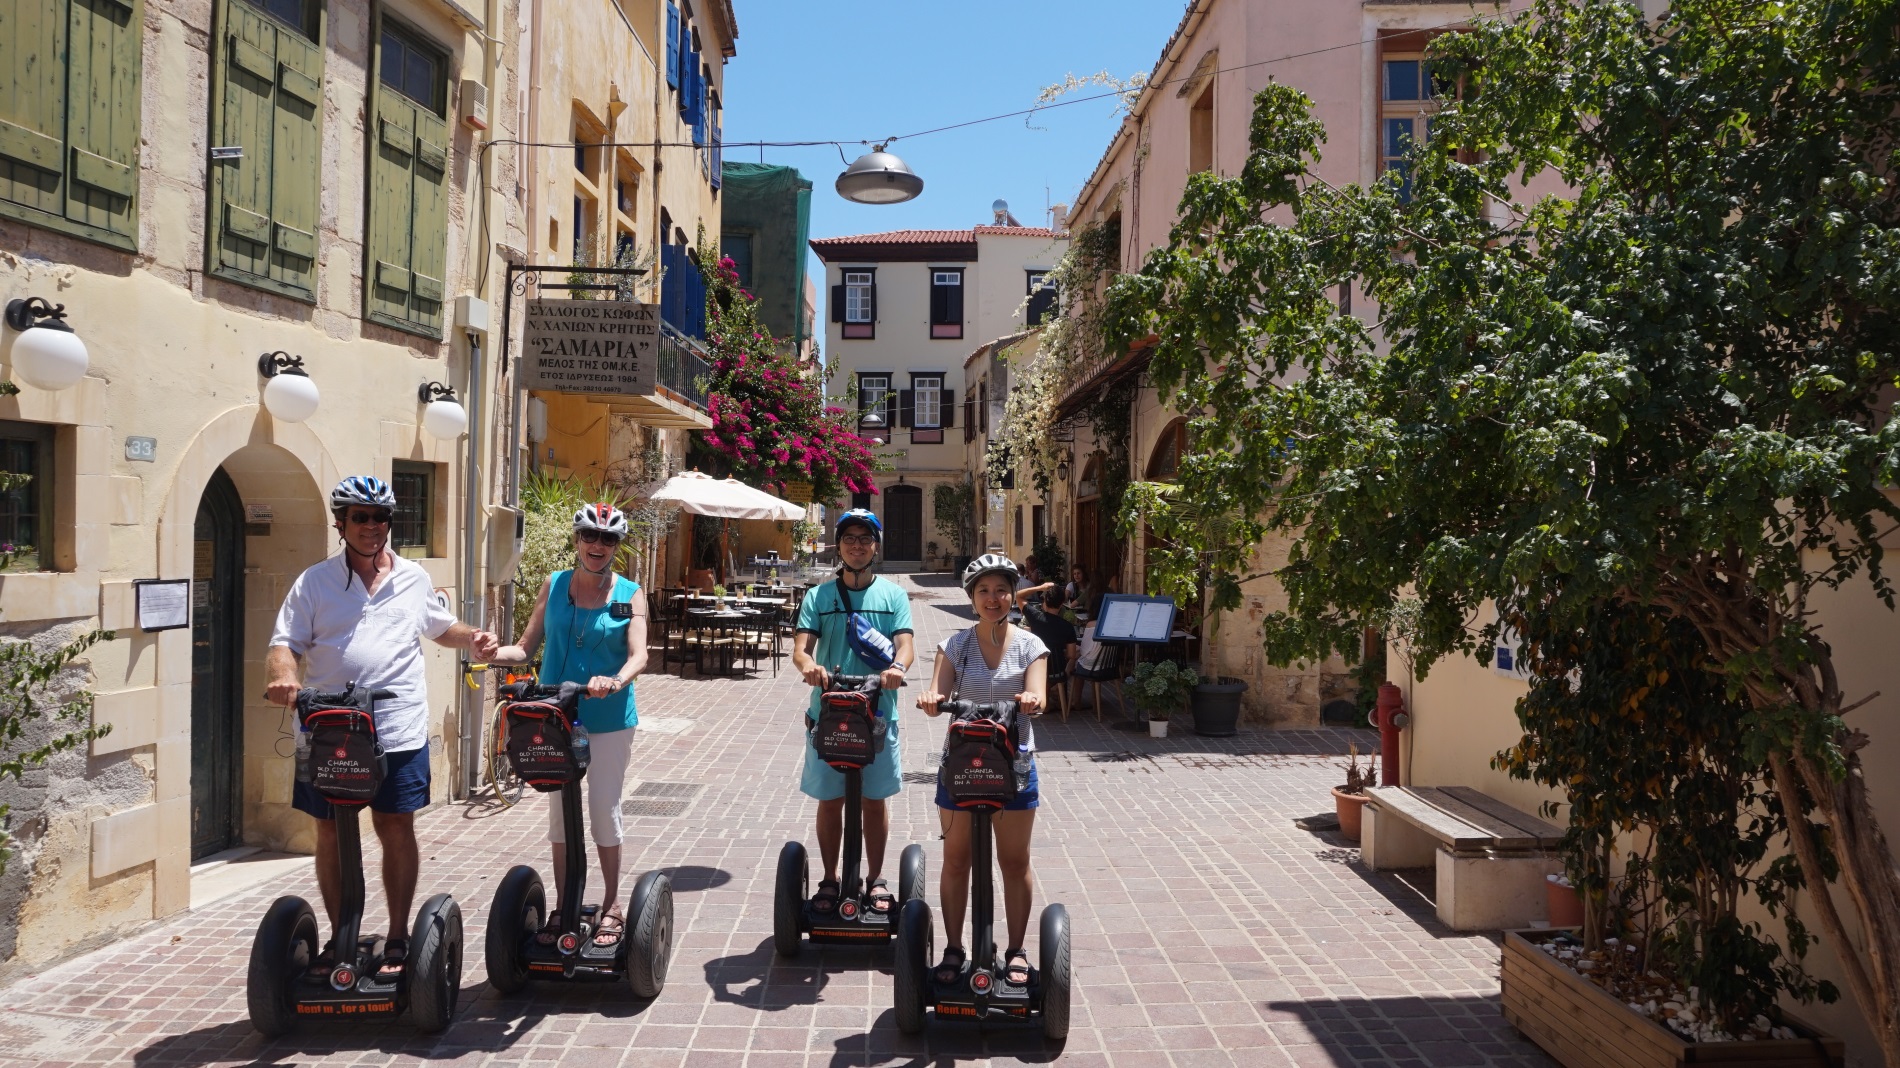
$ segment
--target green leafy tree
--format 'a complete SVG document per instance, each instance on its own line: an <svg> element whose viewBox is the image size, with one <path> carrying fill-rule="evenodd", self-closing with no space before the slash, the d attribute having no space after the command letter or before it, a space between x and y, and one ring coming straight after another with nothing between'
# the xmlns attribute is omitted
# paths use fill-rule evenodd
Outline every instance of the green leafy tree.
<svg viewBox="0 0 1900 1068"><path fill-rule="evenodd" d="M53 692L60 676L94 644L115 638L111 631L95 630L57 647L43 650L28 640L0 640L0 781L21 780L27 770L44 765L53 755L82 746L109 732L110 725L91 725L92 693L83 689L59 699ZM14 841L9 829L10 806L0 803L0 873L4 873Z"/></svg>
<svg viewBox="0 0 1900 1068"><path fill-rule="evenodd" d="M1899 8L1873 0L1682 0L1656 25L1628 3L1543 0L1525 17L1439 38L1434 63L1452 98L1402 190L1396 173L1371 188L1332 187L1311 173L1325 132L1297 91L1271 85L1256 97L1247 163L1236 177L1192 177L1170 240L1112 295L1111 333L1124 341L1154 335L1153 378L1192 419L1197 449L1179 476L1186 497L1262 520L1295 540L1280 577L1290 607L1265 621L1265 649L1277 662L1357 652L1360 629L1411 590L1420 600L1416 641L1421 671L1446 654L1488 651L1500 628L1468 626L1487 602L1552 632L1581 633L1606 606L1650 607L1691 627L1746 710L1747 758L1763 760L1778 803L1814 817L1785 820L1821 935L1831 942L1889 1063L1900 1065L1900 874L1868 795L1861 755L1869 739L1845 717L1872 695L1848 694L1813 614L1816 593L1850 584L1894 602L1878 537L1900 514L1883 490L1900 476L1900 428L1887 415L1900 370L1894 313L1900 280L1900 200L1892 177L1900 86ZM1338 312L1337 291L1350 282L1378 302L1376 327ZM1527 200L1521 179L1561 178L1565 195ZM1839 901L1856 912L1863 939L1849 939Z"/></svg>

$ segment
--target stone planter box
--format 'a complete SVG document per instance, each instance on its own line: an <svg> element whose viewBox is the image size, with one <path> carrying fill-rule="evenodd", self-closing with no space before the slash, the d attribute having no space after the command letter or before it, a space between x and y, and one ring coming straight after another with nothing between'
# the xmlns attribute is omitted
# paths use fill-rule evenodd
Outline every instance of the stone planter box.
<svg viewBox="0 0 1900 1068"><path fill-rule="evenodd" d="M1507 1020L1566 1068L1661 1068L1680 1065L1744 1065L1750 1068L1840 1068L1844 1063L1844 1044L1789 1017L1785 1022L1809 1038L1717 1043L1689 1043L1661 1025L1634 1012L1602 990L1549 957L1532 942L1550 937L1549 930L1506 931L1502 953L1501 996L1503 1013Z"/></svg>

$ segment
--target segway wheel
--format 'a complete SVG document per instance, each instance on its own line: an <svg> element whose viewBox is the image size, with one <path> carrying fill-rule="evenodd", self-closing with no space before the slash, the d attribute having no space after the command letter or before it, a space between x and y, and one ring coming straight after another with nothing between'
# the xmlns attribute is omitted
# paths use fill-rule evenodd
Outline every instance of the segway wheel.
<svg viewBox="0 0 1900 1068"><path fill-rule="evenodd" d="M898 875L899 890L898 895L899 904L913 900L923 900L925 896L926 870L925 854L922 846L914 843L905 847L901 854Z"/></svg>
<svg viewBox="0 0 1900 1068"><path fill-rule="evenodd" d="M903 900L899 912L894 961L894 1011L896 1025L903 1034L917 1034L924 1028L926 1007L930 994L928 971L934 952L933 916L928 903L918 898Z"/></svg>
<svg viewBox="0 0 1900 1068"><path fill-rule="evenodd" d="M628 910L629 924L625 937L632 939L628 945L627 973L635 997L649 999L657 997L665 987L674 927L673 895L669 877L664 872L651 870L638 881L632 893Z"/></svg>
<svg viewBox="0 0 1900 1068"><path fill-rule="evenodd" d="M287 896L275 900L258 926L250 953L247 980L247 1000L250 1019L257 1032L272 1039L288 1033L296 1026L295 986L300 976L307 970L318 952L317 927L311 907L303 898Z"/></svg>
<svg viewBox="0 0 1900 1068"><path fill-rule="evenodd" d="M538 873L532 866L517 865L507 872L497 887L486 924L485 957L490 984L500 993L513 994L527 986L529 974L524 954L526 937L539 931L547 915L544 886Z"/></svg>
<svg viewBox="0 0 1900 1068"><path fill-rule="evenodd" d="M407 990L411 1012L419 1029L426 1033L437 1033L446 1029L453 1017L458 1003L463 959L464 925L460 908L451 896L445 893L430 897L419 911L412 930L407 978Z"/></svg>
<svg viewBox="0 0 1900 1068"><path fill-rule="evenodd" d="M1039 928L1039 983L1043 1032L1045 1037L1053 1041L1065 1040L1069 1032L1072 982L1070 928L1068 913L1062 904L1054 903L1042 909Z"/></svg>
<svg viewBox="0 0 1900 1068"><path fill-rule="evenodd" d="M809 890L808 856L802 843L788 841L781 850L777 868L774 909L774 946L779 957L795 958L801 955L803 944L804 907Z"/></svg>

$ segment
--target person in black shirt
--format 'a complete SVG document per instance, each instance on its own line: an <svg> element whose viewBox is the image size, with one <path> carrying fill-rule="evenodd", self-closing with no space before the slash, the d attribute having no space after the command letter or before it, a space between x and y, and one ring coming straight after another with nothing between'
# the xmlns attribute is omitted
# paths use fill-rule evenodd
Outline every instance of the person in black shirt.
<svg viewBox="0 0 1900 1068"><path fill-rule="evenodd" d="M1024 625L1050 649L1049 680L1067 687L1079 650L1080 637L1076 627L1061 615L1066 605L1064 591L1056 582L1044 582L1019 590L1015 595L1017 606L1022 610Z"/></svg>

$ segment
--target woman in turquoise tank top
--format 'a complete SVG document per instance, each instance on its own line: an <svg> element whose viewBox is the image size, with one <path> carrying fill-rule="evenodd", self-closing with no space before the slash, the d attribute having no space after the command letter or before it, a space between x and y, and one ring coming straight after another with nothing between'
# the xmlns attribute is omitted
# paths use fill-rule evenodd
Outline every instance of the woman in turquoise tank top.
<svg viewBox="0 0 1900 1068"><path fill-rule="evenodd" d="M632 682L647 662L647 610L638 584L612 572L613 557L627 531L626 517L610 503L584 505L574 516L578 568L553 574L544 584L519 643L502 648L493 660L502 664L526 663L546 639L538 680L546 686L570 681L586 685L587 695L580 702L581 723L589 737L591 757L585 780L588 816L605 883L603 918L594 940L598 946L614 946L624 933L624 916L618 897L623 823L620 802L638 718ZM548 793L554 879L558 894L565 883L561 794ZM553 941L561 909L581 905L557 899L557 907L544 927L543 940Z"/></svg>

